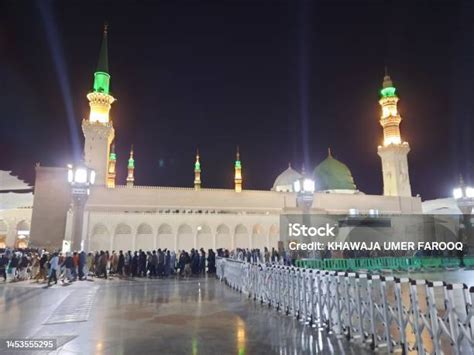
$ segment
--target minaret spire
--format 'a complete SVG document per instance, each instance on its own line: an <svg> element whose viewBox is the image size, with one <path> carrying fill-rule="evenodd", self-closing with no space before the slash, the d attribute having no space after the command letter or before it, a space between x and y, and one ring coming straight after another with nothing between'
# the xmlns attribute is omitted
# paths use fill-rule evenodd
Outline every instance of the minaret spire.
<svg viewBox="0 0 474 355"><path fill-rule="evenodd" d="M234 183L234 188L236 192L241 192L242 190L242 177L241 170L242 172L242 167L240 159L240 155L239 146L237 146L236 157L235 165L234 166L235 170Z"/></svg>
<svg viewBox="0 0 474 355"><path fill-rule="evenodd" d="M197 148L196 153L196 158L194 166L194 175L195 173L194 182L194 186L195 190L200 190L201 188L201 175L200 177L201 172L201 168L199 151Z"/></svg>
<svg viewBox="0 0 474 355"><path fill-rule="evenodd" d="M379 101L382 111L379 123L383 128L383 145L378 147L378 154L381 158L382 162L384 189L384 195L393 196L411 196L411 189L409 177L407 156L410 149L408 142L401 141L400 126L402 119L398 111L397 105L399 100L392 80L385 67L385 74L380 95L381 97Z"/></svg>
<svg viewBox="0 0 474 355"><path fill-rule="evenodd" d="M112 143L110 151L109 160L108 170L107 187L111 188L115 188L116 172L116 158L115 147L115 143Z"/></svg>
<svg viewBox="0 0 474 355"><path fill-rule="evenodd" d="M128 161L128 172L126 181L126 185L130 187L134 186L134 173L135 167L134 152L133 145L131 146L130 155Z"/></svg>
<svg viewBox="0 0 474 355"><path fill-rule="evenodd" d="M96 171L96 183L99 185L109 185L109 178L108 174L111 144L114 139L114 129L109 114L111 108L111 104L115 101L114 97L110 95L110 77L108 65L108 48L107 43L108 31L107 26L104 26L103 37L100 52L98 64L94 77L93 87L91 92L86 95L89 102L90 109L89 118L82 121L82 127L85 138L85 142L84 146L85 164Z"/></svg>

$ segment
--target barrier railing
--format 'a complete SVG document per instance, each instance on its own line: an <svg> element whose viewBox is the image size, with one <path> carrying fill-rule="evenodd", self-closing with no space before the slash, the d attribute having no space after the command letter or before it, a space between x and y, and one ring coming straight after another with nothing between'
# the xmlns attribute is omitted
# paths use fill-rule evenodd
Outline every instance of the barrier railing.
<svg viewBox="0 0 474 355"><path fill-rule="evenodd" d="M405 271L412 270L432 269L441 268L456 268L461 267L461 259L456 257L379 257L377 258L365 258L343 259L334 258L326 259L302 259L295 261L298 267L310 268L322 270L345 270L356 271L360 270L377 271L385 269ZM474 257L464 257L462 261L465 267L474 267Z"/></svg>
<svg viewBox="0 0 474 355"><path fill-rule="evenodd" d="M368 345L373 349L382 349L390 352L400 351L404 354L415 351L419 354L474 354L474 287L469 288L464 284L451 284L365 273L332 271L275 265L254 264L219 258L217 262L217 275L219 279L237 291L245 294L250 298L289 316L295 317L305 324L332 332L339 336Z"/></svg>

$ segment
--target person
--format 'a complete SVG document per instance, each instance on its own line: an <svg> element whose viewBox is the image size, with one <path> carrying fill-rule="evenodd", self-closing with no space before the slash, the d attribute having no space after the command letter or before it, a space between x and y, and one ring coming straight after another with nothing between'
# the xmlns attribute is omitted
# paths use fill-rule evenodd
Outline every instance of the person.
<svg viewBox="0 0 474 355"><path fill-rule="evenodd" d="M83 280L85 276L86 279L87 277L87 273L86 276L84 272L86 265L86 255L85 251L81 251L79 254L78 271L79 276L79 280Z"/></svg>
<svg viewBox="0 0 474 355"><path fill-rule="evenodd" d="M101 277L99 276L104 275L104 278L107 279L107 274L108 258L109 260L107 253L103 251L100 252L99 263L99 270L98 277Z"/></svg>
<svg viewBox="0 0 474 355"><path fill-rule="evenodd" d="M87 256L87 258L85 274L86 280L90 273L93 277L94 273L94 256L90 251Z"/></svg>
<svg viewBox="0 0 474 355"><path fill-rule="evenodd" d="M75 269L74 265L74 261L73 257L70 252L66 252L66 256L62 264L61 265L62 268L65 268L65 274L63 279L62 277L62 282L64 282L66 278L71 283L74 279L74 269Z"/></svg>
<svg viewBox="0 0 474 355"><path fill-rule="evenodd" d="M169 250L166 251L164 266L164 276L167 277L170 275L171 271L171 255Z"/></svg>
<svg viewBox="0 0 474 355"><path fill-rule="evenodd" d="M72 257L73 262L73 266L71 270L72 274L73 280L76 281L78 276L79 262L79 256L77 252L75 251L74 250Z"/></svg>
<svg viewBox="0 0 474 355"><path fill-rule="evenodd" d="M19 262L19 260L16 252L13 252L8 267L8 272L10 280L11 281L12 281L16 280L16 272Z"/></svg>
<svg viewBox="0 0 474 355"><path fill-rule="evenodd" d="M151 262L150 277L157 277L158 275L157 271L158 267L158 256L156 252L156 250L153 250L151 258Z"/></svg>
<svg viewBox="0 0 474 355"><path fill-rule="evenodd" d="M6 271L8 263L9 262L7 257L5 253L1 255L0 260L0 273L6 283L7 277Z"/></svg>
<svg viewBox="0 0 474 355"><path fill-rule="evenodd" d="M113 250L110 259L111 257L111 267L110 272L115 274L116 272L117 274L118 260L118 256L115 250Z"/></svg>
<svg viewBox="0 0 474 355"><path fill-rule="evenodd" d="M157 264L158 272L158 276L161 277L164 275L164 269L165 257L164 252L160 249L158 249L158 257Z"/></svg>
<svg viewBox="0 0 474 355"><path fill-rule="evenodd" d="M199 261L199 273L201 274L205 274L206 270L206 254L203 248L200 249L201 255Z"/></svg>
<svg viewBox="0 0 474 355"><path fill-rule="evenodd" d="M132 260L131 265L131 273L132 277L136 277L138 274L138 267L139 259L138 254L135 250Z"/></svg>
<svg viewBox="0 0 474 355"><path fill-rule="evenodd" d="M170 274L173 275L175 274L176 262L176 255L175 251L173 251L171 252L170 263Z"/></svg>
<svg viewBox="0 0 474 355"><path fill-rule="evenodd" d="M186 260L186 255L184 250L180 253L178 264L179 271L179 275L183 277L184 271Z"/></svg>
<svg viewBox="0 0 474 355"><path fill-rule="evenodd" d="M119 252L119 254L117 264L117 273L119 276L123 276L123 270L125 262L125 258L121 249Z"/></svg>
<svg viewBox="0 0 474 355"><path fill-rule="evenodd" d="M132 258L131 251L129 250L125 256L124 259L124 264L125 276L129 277L131 272L131 267L130 269Z"/></svg>
<svg viewBox="0 0 474 355"><path fill-rule="evenodd" d="M59 257L57 252L55 253L54 253L49 263L50 264L49 268L49 272L48 285L49 286L54 279L56 285L57 283L57 272L59 265Z"/></svg>
<svg viewBox="0 0 474 355"><path fill-rule="evenodd" d="M208 259L207 257L208 263L208 273L211 274L215 273L216 272L215 259L215 254L213 250L209 248L208 253Z"/></svg>
<svg viewBox="0 0 474 355"><path fill-rule="evenodd" d="M191 264L192 260L190 256L187 252L184 252L184 277L188 278L189 277L192 275L192 271Z"/></svg>
<svg viewBox="0 0 474 355"><path fill-rule="evenodd" d="M31 278L34 279L39 272L40 267L39 264L40 258L39 260L39 256L35 251L32 255L31 262Z"/></svg>

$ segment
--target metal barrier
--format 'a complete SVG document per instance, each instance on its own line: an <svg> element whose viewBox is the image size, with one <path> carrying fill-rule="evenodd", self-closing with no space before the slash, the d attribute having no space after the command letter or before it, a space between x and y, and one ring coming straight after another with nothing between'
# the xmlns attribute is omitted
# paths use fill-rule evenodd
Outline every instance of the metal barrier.
<svg viewBox="0 0 474 355"><path fill-rule="evenodd" d="M379 349L391 352L400 351L404 354L415 351L419 354L474 354L474 348L474 287L468 288L463 284L450 284L366 273L332 271L275 265L253 264L227 259L217 258L217 277L231 287L252 299L281 313L297 318L301 323L329 331L337 335L369 346L373 349Z"/></svg>

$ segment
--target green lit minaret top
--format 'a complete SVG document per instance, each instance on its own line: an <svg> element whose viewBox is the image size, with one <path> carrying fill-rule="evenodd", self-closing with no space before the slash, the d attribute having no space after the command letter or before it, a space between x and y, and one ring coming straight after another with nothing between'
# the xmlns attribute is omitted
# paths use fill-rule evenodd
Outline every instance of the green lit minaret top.
<svg viewBox="0 0 474 355"><path fill-rule="evenodd" d="M199 154L199 150L197 150L196 153L196 158L194 166L194 171L197 172L201 172L200 158Z"/></svg>
<svg viewBox="0 0 474 355"><path fill-rule="evenodd" d="M395 97L397 97L396 93L396 89L393 85L393 83L389 75L388 74L387 68L385 68L385 74L383 83L383 87L380 92L382 98Z"/></svg>
<svg viewBox="0 0 474 355"><path fill-rule="evenodd" d="M111 149L109 159L115 161L116 161L115 145L114 142L111 146Z"/></svg>
<svg viewBox="0 0 474 355"><path fill-rule="evenodd" d="M237 145L236 159L235 164L235 168L240 169L241 169L241 165L240 156L239 148Z"/></svg>
<svg viewBox="0 0 474 355"><path fill-rule="evenodd" d="M130 153L130 156L128 162L128 168L130 169L134 169L135 165L134 167L134 154L133 145L132 145Z"/></svg>
<svg viewBox="0 0 474 355"><path fill-rule="evenodd" d="M104 26L102 45L101 46L98 64L96 72L94 74L94 78L93 91L99 93L103 93L108 95L110 91L110 77L108 65L108 52L107 35L108 27L106 23Z"/></svg>

